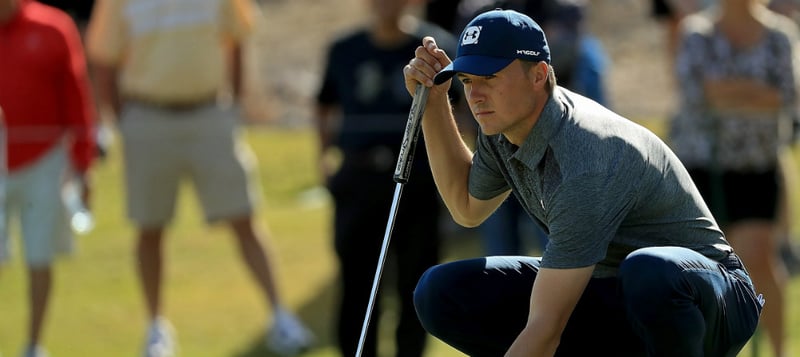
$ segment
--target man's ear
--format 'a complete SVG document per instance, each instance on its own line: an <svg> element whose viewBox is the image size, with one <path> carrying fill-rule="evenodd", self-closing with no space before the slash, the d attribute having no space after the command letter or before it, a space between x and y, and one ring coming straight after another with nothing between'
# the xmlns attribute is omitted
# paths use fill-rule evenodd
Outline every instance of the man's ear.
<svg viewBox="0 0 800 357"><path fill-rule="evenodd" d="M531 78L534 78L534 84L538 86L543 86L547 83L550 69L550 67L545 61L540 61L535 64L530 70L534 72Z"/></svg>

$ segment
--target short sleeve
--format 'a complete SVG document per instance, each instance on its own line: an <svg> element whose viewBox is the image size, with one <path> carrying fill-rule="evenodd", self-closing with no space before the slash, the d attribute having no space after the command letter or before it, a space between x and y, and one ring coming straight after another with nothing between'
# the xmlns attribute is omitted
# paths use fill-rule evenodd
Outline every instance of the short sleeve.
<svg viewBox="0 0 800 357"><path fill-rule="evenodd" d="M483 200L488 200L508 191L510 187L502 173L500 167L491 151L491 145L487 136L479 133L477 145L469 175L469 193L474 197Z"/></svg>

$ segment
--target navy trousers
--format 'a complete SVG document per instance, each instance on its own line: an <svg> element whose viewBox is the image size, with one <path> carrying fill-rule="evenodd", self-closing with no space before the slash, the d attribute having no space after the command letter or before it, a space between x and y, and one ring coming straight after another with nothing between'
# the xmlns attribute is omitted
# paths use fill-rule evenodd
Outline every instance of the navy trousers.
<svg viewBox="0 0 800 357"><path fill-rule="evenodd" d="M606 356L611 357L661 356L700 357L735 357L755 331L762 307L761 299L755 295L752 283L741 261L734 254L722 262L717 262L689 249L677 247L655 247L636 250L623 261L617 278L592 278L568 322L555 356L562 357ZM527 322L531 289L539 267L540 258L515 256L496 256L457 261L438 265L426 271L418 283L414 296L418 317L428 332L469 356L484 357L503 356Z"/></svg>

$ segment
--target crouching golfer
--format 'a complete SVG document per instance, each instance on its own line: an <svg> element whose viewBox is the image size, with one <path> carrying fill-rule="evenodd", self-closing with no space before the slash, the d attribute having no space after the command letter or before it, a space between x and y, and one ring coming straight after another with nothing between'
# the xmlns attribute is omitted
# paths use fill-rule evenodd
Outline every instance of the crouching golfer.
<svg viewBox="0 0 800 357"><path fill-rule="evenodd" d="M415 292L415 303L421 323L433 335L470 356L681 356L735 356L754 333L762 306L762 297L756 295L747 271L729 245L680 161L655 134L584 97L557 86L547 42L539 25L523 14L507 10L494 10L477 15L463 30L454 62L427 36L403 72L410 94L419 82L431 88L422 125L431 168L443 200L456 221L468 227L479 225L512 193L551 238L542 257L490 257L452 262L432 267L422 277ZM462 82L472 112L481 129L474 153L461 140L446 93L453 75Z"/></svg>

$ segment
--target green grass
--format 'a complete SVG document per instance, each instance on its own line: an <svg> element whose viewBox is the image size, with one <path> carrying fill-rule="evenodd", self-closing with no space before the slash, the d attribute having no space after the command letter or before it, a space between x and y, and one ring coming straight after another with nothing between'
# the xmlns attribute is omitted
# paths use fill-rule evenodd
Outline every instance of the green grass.
<svg viewBox="0 0 800 357"><path fill-rule="evenodd" d="M53 297L43 340L54 357L139 357L145 326L145 314L133 261L134 232L125 217L119 152L113 150L109 159L98 165L94 175L95 188L92 205L98 220L96 229L89 235L78 237L79 250L74 256L56 263ZM331 215L330 202L323 196L309 194L316 185L316 146L313 131L258 127L248 131L248 139L260 161L264 203L258 213L258 224L270 234L270 248L275 253L277 273L287 304L298 311L320 338L321 347L309 353L308 357L330 357L338 355L332 344L336 269L330 237ZM167 248L166 282L163 299L166 313L176 327L181 347L181 357L238 357L269 356L261 344L268 313L264 300L238 258L232 238L225 227L205 226L188 186L184 188L175 223L168 232ZM16 357L27 332L27 280L20 256L18 237L14 236L15 258L0 273L0 355ZM446 260L479 254L474 238L459 242L448 240ZM446 357L462 355L432 338L428 356ZM800 317L795 307L790 305L790 342L800 337ZM794 280L788 301L800 301L800 285ZM391 323L395 316L388 310L379 323ZM762 342L762 357L768 357L766 343ZM390 344L386 343L384 355L389 355ZM389 331L384 331L385 339L390 340Z"/></svg>

